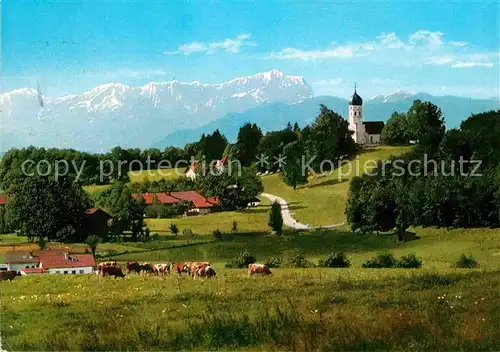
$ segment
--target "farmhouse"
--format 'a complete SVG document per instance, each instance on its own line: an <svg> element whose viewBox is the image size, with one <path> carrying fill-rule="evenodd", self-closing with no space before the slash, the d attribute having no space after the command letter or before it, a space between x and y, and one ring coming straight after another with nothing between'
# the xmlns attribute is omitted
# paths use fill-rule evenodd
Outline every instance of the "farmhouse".
<svg viewBox="0 0 500 352"><path fill-rule="evenodd" d="M186 168L185 173L185 177L189 178L193 180L196 178L196 171L198 167L198 165L196 162L192 162L192 164ZM218 160L214 161L212 164L215 170L219 170L225 166L227 165L228 158L229 157L225 156Z"/></svg>
<svg viewBox="0 0 500 352"><path fill-rule="evenodd" d="M14 270L20 272L21 275L26 275L43 273L78 274L91 274L95 265L94 257L90 254L70 254L65 251L53 250L42 250L44 251L22 252L10 252L5 254L5 264L0 265L3 269L5 266L5 270Z"/></svg>
<svg viewBox="0 0 500 352"><path fill-rule="evenodd" d="M187 202L191 204L191 208L186 213L186 215L193 215L210 213L214 208L218 207L220 203L217 198L207 198L197 191L185 191L181 192L145 193L140 195L135 193L131 195L134 199L138 199L141 195L147 205L159 204L168 205L177 204L183 202Z"/></svg>
<svg viewBox="0 0 500 352"><path fill-rule="evenodd" d="M39 258L28 251L23 252L9 252L5 254L5 263L7 267L7 270L13 270L18 271L25 268L40 268L40 262Z"/></svg>
<svg viewBox="0 0 500 352"><path fill-rule="evenodd" d="M108 230L108 221L113 217L101 208L92 208L85 211L86 216L83 224L82 225L82 229L83 233L90 234L94 234L99 236L103 236L107 234Z"/></svg>
<svg viewBox="0 0 500 352"><path fill-rule="evenodd" d="M381 143L381 134L385 124L381 121L367 122L369 121L363 121L363 108L362 110L363 100L357 93L355 87L354 92L349 101L349 129L354 132L353 137L354 141L359 145L364 146L374 146Z"/></svg>

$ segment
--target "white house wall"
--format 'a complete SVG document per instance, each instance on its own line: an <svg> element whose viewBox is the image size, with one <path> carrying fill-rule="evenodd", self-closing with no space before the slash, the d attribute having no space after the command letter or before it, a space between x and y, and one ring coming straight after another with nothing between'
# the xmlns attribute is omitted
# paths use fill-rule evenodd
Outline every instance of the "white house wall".
<svg viewBox="0 0 500 352"><path fill-rule="evenodd" d="M56 268L48 269L49 274L64 274L64 271L67 271L67 275L82 274L92 274L94 271L92 267L80 267L76 268ZM72 272L75 271L74 273ZM79 272L82 271L84 272Z"/></svg>

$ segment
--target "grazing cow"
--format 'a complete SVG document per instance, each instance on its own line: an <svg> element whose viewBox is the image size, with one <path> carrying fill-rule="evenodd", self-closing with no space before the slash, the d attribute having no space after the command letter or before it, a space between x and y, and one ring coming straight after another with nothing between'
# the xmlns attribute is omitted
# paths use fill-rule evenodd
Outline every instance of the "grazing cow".
<svg viewBox="0 0 500 352"><path fill-rule="evenodd" d="M140 266L140 273L155 273L155 268L153 264L149 263L141 263Z"/></svg>
<svg viewBox="0 0 500 352"><path fill-rule="evenodd" d="M253 263L255 264L249 264L248 267L248 275L259 274L268 275L272 274L268 266L264 264L257 264Z"/></svg>
<svg viewBox="0 0 500 352"><path fill-rule="evenodd" d="M137 273L140 273L141 269L141 265L137 262L132 262L128 261L126 267L126 273L128 274L133 271Z"/></svg>
<svg viewBox="0 0 500 352"><path fill-rule="evenodd" d="M155 274L159 275L158 274L166 275L164 274L170 274L170 264L168 263L164 263L166 264L154 264Z"/></svg>
<svg viewBox="0 0 500 352"><path fill-rule="evenodd" d="M106 262L102 262L98 264L98 268L100 269L102 267L117 267L117 262L115 261L108 261Z"/></svg>
<svg viewBox="0 0 500 352"><path fill-rule="evenodd" d="M197 276L202 277L206 277L208 278L213 277L217 275L214 269L209 265L205 265L198 268L195 273L195 277Z"/></svg>
<svg viewBox="0 0 500 352"><path fill-rule="evenodd" d="M13 270L9 270L7 271L0 271L0 281L9 280L10 282L15 279L16 276L20 276L20 275L17 271Z"/></svg>
<svg viewBox="0 0 500 352"><path fill-rule="evenodd" d="M122 271L120 267L108 266L104 266L100 268L100 271L103 277L107 275L116 277L120 277L124 278L125 276Z"/></svg>
<svg viewBox="0 0 500 352"><path fill-rule="evenodd" d="M189 275L194 276L196 273L198 269L208 266L212 266L210 262L192 262L188 267L188 271Z"/></svg>
<svg viewBox="0 0 500 352"><path fill-rule="evenodd" d="M191 263L180 262L176 262L174 263L173 264L173 269L175 269L176 273L180 275L181 274L184 272L185 272L189 274L189 270Z"/></svg>

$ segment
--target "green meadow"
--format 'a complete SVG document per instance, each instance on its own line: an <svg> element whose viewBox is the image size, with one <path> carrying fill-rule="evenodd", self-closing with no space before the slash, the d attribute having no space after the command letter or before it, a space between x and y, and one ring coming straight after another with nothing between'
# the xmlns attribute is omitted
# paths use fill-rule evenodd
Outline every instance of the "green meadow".
<svg viewBox="0 0 500 352"><path fill-rule="evenodd" d="M101 260L115 259L123 266L129 260L156 262L211 260L217 273L216 278L204 279L175 275L142 277L132 274L122 279L87 276L42 276L20 277L11 282L1 282L1 331L3 347L8 350L150 350L301 351L410 351L477 351L500 350L500 229L458 229L410 228L407 242L397 242L394 234L354 235L347 226L299 232L288 229L279 239L268 231L269 202L264 200L260 206L245 210L171 219L148 219L148 225L155 237L144 243L101 243L97 249ZM289 202L290 210L298 221L317 226L344 222L344 209L350 176L344 176L339 183L338 171L321 177L312 176L308 185L295 190L282 184L278 174L263 177L266 192L280 196ZM271 277L248 277L246 269L226 269L225 264L244 252L251 252L260 263L272 257L284 259L300 255L313 264L336 251L344 252L352 265L348 268L273 268ZM362 269L363 263L381 253L392 253L396 258L413 253L423 261L419 269ZM360 162L387 158L406 149L382 147L360 154ZM455 269L454 265L462 254L474 256L480 266L475 269ZM16 242L15 236L4 235L1 243L7 246ZM179 235L172 235L168 227L174 222L180 229ZM217 229L223 232L222 238L217 239L211 234ZM75 250L82 251L85 245L73 245ZM233 221L238 224L236 231L232 231ZM188 228L194 235L182 234Z"/></svg>

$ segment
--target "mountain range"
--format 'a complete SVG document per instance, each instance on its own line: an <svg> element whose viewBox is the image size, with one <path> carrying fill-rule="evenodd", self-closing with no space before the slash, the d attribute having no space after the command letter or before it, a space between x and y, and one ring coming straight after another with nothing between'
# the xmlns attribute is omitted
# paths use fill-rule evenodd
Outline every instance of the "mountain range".
<svg viewBox="0 0 500 352"><path fill-rule="evenodd" d="M345 117L348 109L347 99L328 96L316 96L304 78L299 76L288 76L277 70L273 70L251 76L238 78L219 84L205 84L198 82L152 82L143 86L134 87L118 83L110 83L98 86L84 93L48 99L35 89L25 88L1 94L0 101L3 117L1 134L3 151L16 147L25 147L31 145L43 147L71 148L91 152L106 152L118 145L125 148L139 148L180 146L199 139L200 135L218 129L231 141L235 140L239 127L246 122L257 123L263 131L284 128L289 121L303 126L312 122L319 112L319 104L323 104ZM474 99L450 96L434 96L424 93L410 93L399 91L387 95L374 97L364 101L364 116L367 121L381 120L386 121L394 111L407 111L415 99L429 100L441 107L449 128L457 127L461 121L473 113L499 108L498 99Z"/></svg>

